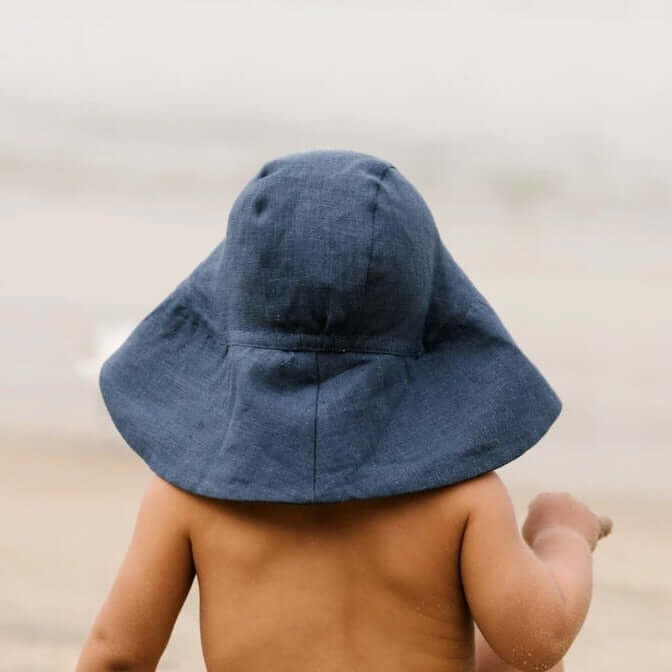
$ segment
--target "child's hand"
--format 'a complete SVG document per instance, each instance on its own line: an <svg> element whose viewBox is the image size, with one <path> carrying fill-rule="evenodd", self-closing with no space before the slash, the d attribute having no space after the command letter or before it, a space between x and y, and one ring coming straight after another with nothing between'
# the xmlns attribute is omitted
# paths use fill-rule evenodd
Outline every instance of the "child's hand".
<svg viewBox="0 0 672 672"><path fill-rule="evenodd" d="M542 529L554 526L566 526L578 531L587 541L592 552L596 547L598 540L610 533L613 525L612 520L606 516L599 516L593 512L583 503L569 493L565 492L542 492L532 499L528 507L528 514L522 529L522 535L528 545L532 546L533 541Z"/></svg>

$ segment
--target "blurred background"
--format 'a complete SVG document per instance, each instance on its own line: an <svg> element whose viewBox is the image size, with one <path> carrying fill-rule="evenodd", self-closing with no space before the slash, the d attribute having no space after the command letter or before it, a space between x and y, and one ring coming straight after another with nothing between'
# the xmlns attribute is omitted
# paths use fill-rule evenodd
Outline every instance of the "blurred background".
<svg viewBox="0 0 672 672"><path fill-rule="evenodd" d="M672 486L670 444L672 169L672 5L661 1L442 2L389 0L257 2L195 1L97 2L3 2L0 29L0 372L0 554L0 672L71 670L128 545L139 498L151 472L117 435L96 386L100 363L224 236L233 199L265 161L282 154L317 148L345 148L374 154L394 164L424 194L446 246L498 313L510 332L564 401L563 413L537 446L498 472L509 486L521 523L530 497L540 490L568 490L614 521L614 531L595 551L593 602L586 623L566 658L567 670L666 669L672 660ZM198 594L192 588L159 670L203 670L198 633Z"/></svg>

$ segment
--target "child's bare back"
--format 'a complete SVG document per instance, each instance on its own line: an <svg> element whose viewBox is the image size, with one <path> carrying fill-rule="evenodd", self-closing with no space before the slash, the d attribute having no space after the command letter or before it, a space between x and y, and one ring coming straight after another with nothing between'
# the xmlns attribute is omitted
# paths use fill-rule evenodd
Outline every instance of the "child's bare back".
<svg viewBox="0 0 672 672"><path fill-rule="evenodd" d="M192 499L192 540L201 598L201 628L205 659L211 671L244 672L270 670L281 672L362 670L386 672L461 672L473 669L473 629L458 575L460 544L468 511L467 486L387 498L312 505L228 502L201 498Z"/></svg>
<svg viewBox="0 0 672 672"><path fill-rule="evenodd" d="M302 671L461 672L517 669L554 670L581 627L590 601L591 550L611 525L565 493L541 495L533 502L521 537L508 492L495 472L451 486L393 497L309 505L229 501L192 495L155 476L144 497L131 546L116 581L94 625L76 672L114 669L154 671L194 577L198 582L203 653L208 672Z"/></svg>

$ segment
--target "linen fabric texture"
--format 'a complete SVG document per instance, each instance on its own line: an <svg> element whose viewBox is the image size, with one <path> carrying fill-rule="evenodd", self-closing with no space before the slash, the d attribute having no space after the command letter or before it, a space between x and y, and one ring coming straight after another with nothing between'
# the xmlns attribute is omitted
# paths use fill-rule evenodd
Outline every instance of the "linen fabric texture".
<svg viewBox="0 0 672 672"><path fill-rule="evenodd" d="M100 369L99 383L104 403L120 435L157 475L186 491L219 499L311 503L382 497L441 487L467 480L507 464L537 443L560 413L562 402L538 369L520 350L496 313L446 250L425 199L392 163L355 151L321 149L290 154L267 161L233 201L224 239L142 320Z"/></svg>

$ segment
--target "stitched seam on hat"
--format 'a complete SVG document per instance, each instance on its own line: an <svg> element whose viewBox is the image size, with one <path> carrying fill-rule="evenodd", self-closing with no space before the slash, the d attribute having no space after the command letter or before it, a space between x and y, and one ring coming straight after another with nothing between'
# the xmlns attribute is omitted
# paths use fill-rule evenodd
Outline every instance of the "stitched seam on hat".
<svg viewBox="0 0 672 672"><path fill-rule="evenodd" d="M377 349L349 349L345 350L338 348L334 349L312 348L307 346L297 347L288 347L265 345L242 342L227 342L223 345L228 346L250 347L269 350L277 350L293 352L313 352L334 353L341 354L345 352L357 354L387 354L401 357L412 358L416 358L424 354L426 350L421 350L415 353L410 353Z"/></svg>
<svg viewBox="0 0 672 672"><path fill-rule="evenodd" d="M297 348L278 346L240 341L235 341L223 340L203 317L201 313L198 312L185 302L181 302L179 306L196 317L204 324L210 337L214 338L217 344L225 348L232 346L236 346L253 347L263 349L288 351L295 352L299 351L334 352L344 352L343 348L337 347L330 349L319 347L302 346ZM401 352L397 350L389 350L382 348L361 348L356 346L353 348L346 348L346 352L357 353L387 354L405 357L417 358L426 352L423 348L415 352ZM162 303L153 310L152 313L156 312L165 305ZM295 336L300 334L295 332ZM143 319L147 320L149 316Z"/></svg>
<svg viewBox="0 0 672 672"><path fill-rule="evenodd" d="M368 283L369 271L371 263L375 233L375 224L378 207L378 199L381 186L384 179L388 172L393 166L390 164L385 167L384 171L380 175L376 191L374 197L374 205L372 214L371 235L371 239L369 248L369 252L364 288L364 296L366 296L368 288Z"/></svg>
<svg viewBox="0 0 672 672"><path fill-rule="evenodd" d="M318 406L320 383L319 366L318 353L315 351L315 356L316 374L317 380L315 400L314 421L314 431L313 454L313 464L312 487L312 501L315 502L316 480L317 450L317 430Z"/></svg>

